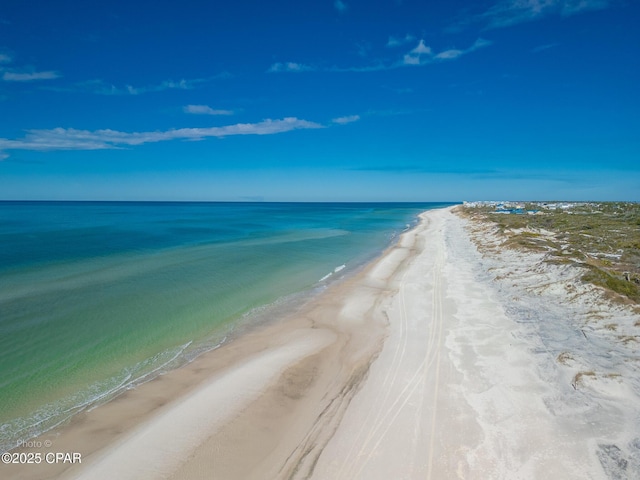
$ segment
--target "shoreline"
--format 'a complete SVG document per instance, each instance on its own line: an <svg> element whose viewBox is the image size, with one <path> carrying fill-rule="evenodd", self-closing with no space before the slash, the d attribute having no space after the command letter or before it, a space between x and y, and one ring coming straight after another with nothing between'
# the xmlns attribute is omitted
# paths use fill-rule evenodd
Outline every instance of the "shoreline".
<svg viewBox="0 0 640 480"><path fill-rule="evenodd" d="M395 220L393 229L373 229L374 235L363 238L355 227L353 237L362 241L347 241L338 246L355 246L359 249L324 249L331 254L323 256L322 250L309 249L308 258L298 255L301 247L284 248L285 254L296 254L291 261L283 260L265 274L260 262L248 262L248 272L255 270L260 274L244 276L233 271L219 277L228 278L240 287L244 278L257 288L246 287L227 303L236 309L229 313L219 307L220 295L209 295L217 285L195 285L192 278L197 272L189 271L181 277L179 272L169 272L184 280L179 284L166 286L172 282L155 282L165 289L160 293L147 289L136 301L140 306L129 315L124 307L119 310L118 322L126 325L113 330L117 336L129 326L136 324L139 316L150 327L156 325L160 328L140 328L131 335L122 335L124 340L105 355L89 354L70 358L80 365L88 365L84 357L95 364L82 370L75 384L73 377L49 375L45 377L54 388L42 388L43 393L33 386L39 386L38 382L25 383L30 389L8 398L6 405L17 407L12 410L5 410L1 451L14 450L16 443L40 436L53 429L66 425L77 415L109 402L128 390L135 389L157 376L188 364L203 353L212 350L256 327L287 315L323 291L334 282L357 273L397 241L397 234L410 223L417 223L417 216L413 210L411 222ZM188 263L197 264L206 259L204 252L210 245L186 245L146 252L124 253L91 262L56 266L64 271L57 277L71 277L79 283L96 281L95 276L89 274L95 266L100 272L99 279L116 275L112 271L108 276L101 271L119 270L123 265L131 265L130 270L135 271L137 262L143 262L143 270L151 269L150 265L179 264L186 259ZM15 293L26 298L25 289L36 281L28 271L18 279L19 292L9 289L5 296ZM47 347L37 351L55 352L55 345L65 345L64 339L74 337L67 335L60 341L45 337L40 343ZM28 356L36 367L54 364L55 357L33 355ZM177 304L177 308L156 309L157 315L146 314L146 308L155 304ZM96 303L102 292L84 293L85 304ZM122 294L129 296L136 290L137 285L130 285L113 294L113 299ZM25 348L36 343L33 338L21 339L16 337L11 346L16 346L24 341ZM151 341L144 340L131 347L145 329L150 333ZM97 336L90 334L86 340L75 344L82 346L95 343ZM13 356L6 355L6 364L26 365ZM175 328L167 329L167 321L146 320L172 317ZM53 267L44 267L43 278L52 277ZM49 293L53 296L55 288L61 287L60 282L52 281ZM60 288L62 298L72 298L73 293ZM331 216L331 212L323 212L321 225ZM155 277L149 274L150 281L142 276L142 283L153 283ZM184 296L188 290L205 293ZM107 328L100 331L107 339L110 332ZM65 355L75 350L57 348ZM38 305L42 303L33 299L28 305ZM77 329L81 332L91 330L82 326ZM170 278L170 275L156 275L157 278ZM273 281L253 281L256 277ZM286 212L295 218L297 212ZM229 296L222 295L223 304ZM185 315L176 317L177 310ZM142 342L146 349L138 348ZM94 371L99 374L91 378ZM305 266L297 267L296 262ZM288 275L279 275L282 271ZM128 280L125 274L123 282ZM96 312L97 319L101 312ZM215 261L207 264L215 265Z"/></svg>
<svg viewBox="0 0 640 480"><path fill-rule="evenodd" d="M567 382L566 357L556 356L554 342L565 344L574 318L565 318L573 306L564 306L561 288L550 289L554 296L527 289L525 279L544 278L547 285L566 281L562 272L545 270L530 257L517 252L481 255L475 243L492 240L491 233L474 228L447 208L425 211L418 226L403 233L384 255L349 277L328 286L326 290L286 316L252 329L219 349L202 355L185 367L167 373L72 421L66 428L40 436L39 441L52 443L47 451L82 452L82 465L51 465L1 466L10 478L149 478L192 479L216 477L231 479L273 479L504 478L626 478L640 472L639 419L634 414L640 406L638 361L631 352L624 360L627 369L614 377L614 371L584 375L579 389ZM575 354L575 362L598 358L610 348L598 341ZM530 318L537 308L543 314L555 314L549 322ZM600 313L621 316L620 310L609 312L603 303Z"/></svg>
<svg viewBox="0 0 640 480"><path fill-rule="evenodd" d="M110 401L83 412L71 419L67 424L44 433L31 440L36 444L52 445L49 449L17 448L11 452L33 452L38 450L45 454L49 450L77 452L77 445L82 445L83 466L53 465L30 465L20 468L13 465L2 466L10 475L14 473L22 478L57 478L62 475L71 478L89 462L95 462L95 457L113 449L130 432L153 422L174 404L178 406L187 401L216 379L224 381L237 365L252 357L258 358L291 346L286 339L299 332L322 329L325 334L337 337L330 347L342 349L348 341L352 328L337 328L331 324L336 312L342 308L341 302L346 295L342 290L358 282L386 253L395 249L401 238L411 229L401 233L390 246L377 257L365 264L356 266L355 271L343 278L334 278L325 286L323 291L291 304L292 311L275 308L280 317L261 321L256 325L242 326L236 337L215 349L204 353L180 368L171 370L120 395ZM286 370L293 370L296 363L295 356L288 361L275 366L274 375L282 374ZM377 295L360 292L358 299L368 297L368 301L377 302ZM379 324L373 347L381 342L383 331ZM327 375L337 365L333 364L324 374L327 380L334 384L333 374ZM302 385L308 383L309 379L301 378ZM306 359L314 349L307 349ZM373 283L383 284L384 279L380 279ZM352 354L359 355L357 347ZM301 388L293 385L293 390ZM368 345L360 348L373 348Z"/></svg>

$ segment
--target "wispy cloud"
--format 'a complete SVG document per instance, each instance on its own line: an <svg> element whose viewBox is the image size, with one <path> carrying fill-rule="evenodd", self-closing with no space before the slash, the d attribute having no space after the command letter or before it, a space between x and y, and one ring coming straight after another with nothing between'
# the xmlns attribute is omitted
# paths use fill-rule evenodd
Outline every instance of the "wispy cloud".
<svg viewBox="0 0 640 480"><path fill-rule="evenodd" d="M336 124L345 124L352 123L358 121L361 117L358 115L351 115L349 116L338 117L333 119L332 118L332 122Z"/></svg>
<svg viewBox="0 0 640 480"><path fill-rule="evenodd" d="M390 36L386 45L388 48L392 48L402 46L415 41L416 37L410 34L406 34L404 37L400 37Z"/></svg>
<svg viewBox="0 0 640 480"><path fill-rule="evenodd" d="M559 45L558 43L554 43L550 44L547 44L538 46L532 49L531 50L532 53L538 53L555 47Z"/></svg>
<svg viewBox="0 0 640 480"><path fill-rule="evenodd" d="M609 0L565 0L562 4L561 14L566 15L571 15L583 12L584 11L596 10L600 10L609 7L612 2Z"/></svg>
<svg viewBox="0 0 640 480"><path fill-rule="evenodd" d="M1 80L9 82L29 82L41 80L49 80L58 78L62 75L54 71L37 71L32 67L27 66L19 67L15 67L12 65L14 62L14 57L5 50L4 52L0 52L0 71L4 72L0 78Z"/></svg>
<svg viewBox="0 0 640 480"><path fill-rule="evenodd" d="M348 4L344 2L341 0L335 0L334 4L334 8L340 13L345 13L348 9L349 8Z"/></svg>
<svg viewBox="0 0 640 480"><path fill-rule="evenodd" d="M233 115L234 113L232 110L214 109L209 106L205 105L188 105L182 108L185 113L204 115Z"/></svg>
<svg viewBox="0 0 640 480"><path fill-rule="evenodd" d="M165 80L159 84L140 87L135 87L131 85L126 85L124 91L116 89L116 94L121 94L123 93L131 95L137 95L152 92L158 92L168 90L189 90L195 88L197 85L206 81L205 79L195 79L189 80L185 79L181 79L177 81L171 80ZM111 91L114 91L112 87Z"/></svg>
<svg viewBox="0 0 640 480"><path fill-rule="evenodd" d="M488 46L494 42L479 37L473 45L466 49L458 49L452 48L435 53L433 49L425 44L424 40L420 40L417 45L399 59L394 61L378 61L369 65L345 67L334 66L330 67L311 67L307 65L294 63L277 63L272 65L267 72L297 72L314 71L337 72L372 72L390 70L411 66L421 66L446 61L454 60L462 56Z"/></svg>
<svg viewBox="0 0 640 480"><path fill-rule="evenodd" d="M116 149L145 144L176 140L197 141L212 137L219 138L238 135L269 135L303 129L311 129L324 128L321 124L293 117L288 117L283 119L268 119L255 123L242 123L218 127L200 128L187 128L148 132L124 132L108 129L92 131L74 129L58 128L47 130L28 130L24 138L14 139L6 139L0 138L0 155L6 155L5 151L14 150L48 151L61 150L93 150Z"/></svg>
<svg viewBox="0 0 640 480"><path fill-rule="evenodd" d="M267 71L270 73L287 72L299 72L312 71L316 69L309 65L293 62L285 62L283 63L279 62L271 65Z"/></svg>
<svg viewBox="0 0 640 480"><path fill-rule="evenodd" d="M430 58L432 55L432 51L431 47L426 46L423 39L421 39L416 47L414 47L411 51L404 55L403 63L406 65L418 65L422 63L424 58Z"/></svg>
<svg viewBox="0 0 640 480"><path fill-rule="evenodd" d="M406 65L421 65L430 64L436 62L454 60L462 56L480 49L492 45L491 41L485 39L479 38L468 49L461 49L451 48L435 53L431 47L425 45L424 41L421 39L417 46L404 55L403 62Z"/></svg>
<svg viewBox="0 0 640 480"><path fill-rule="evenodd" d="M191 90L216 79L227 78L232 76L226 72L221 74L207 78L192 79L166 80L158 84L143 86L136 86L130 85L118 86L100 79L91 80L80 82L68 87L50 87L49 90L65 92L85 92L100 95L139 95L147 93L160 92L168 90Z"/></svg>
<svg viewBox="0 0 640 480"><path fill-rule="evenodd" d="M47 80L59 78L61 75L56 72L52 71L31 72L27 72L5 71L2 76L2 80L6 81L15 82L28 82L42 80Z"/></svg>
<svg viewBox="0 0 640 480"><path fill-rule="evenodd" d="M52 80L61 76L59 73L51 70L42 72L37 71L31 67L15 67L13 64L13 56L6 52L0 52L0 71L3 72L0 79L6 82L31 82L39 80Z"/></svg>
<svg viewBox="0 0 640 480"><path fill-rule="evenodd" d="M575 15L580 13L608 8L613 0L501 0L482 13L465 19L452 28L459 28L470 24L481 23L488 29L501 28L541 19L545 17L554 15L567 16Z"/></svg>
<svg viewBox="0 0 640 480"><path fill-rule="evenodd" d="M457 49L448 49L436 55L434 58L438 60L451 60L455 59L459 57L465 53L465 51Z"/></svg>

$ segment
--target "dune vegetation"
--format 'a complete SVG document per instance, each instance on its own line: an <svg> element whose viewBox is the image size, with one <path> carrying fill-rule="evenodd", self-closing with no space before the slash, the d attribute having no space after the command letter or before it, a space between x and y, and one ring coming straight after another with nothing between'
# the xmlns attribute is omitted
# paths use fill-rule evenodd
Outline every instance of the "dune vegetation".
<svg viewBox="0 0 640 480"><path fill-rule="evenodd" d="M547 253L545 261L553 263L572 263L585 269L582 280L602 287L615 299L626 302L640 303L640 204L627 202L581 203L553 202L522 202L516 203L478 202L465 205L461 213L474 219L492 222L504 237L503 247Z"/></svg>

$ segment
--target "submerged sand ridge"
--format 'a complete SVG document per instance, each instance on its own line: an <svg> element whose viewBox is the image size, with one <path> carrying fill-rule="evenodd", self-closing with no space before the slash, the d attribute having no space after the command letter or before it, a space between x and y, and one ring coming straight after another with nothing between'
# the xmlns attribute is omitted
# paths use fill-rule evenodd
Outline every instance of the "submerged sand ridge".
<svg viewBox="0 0 640 480"><path fill-rule="evenodd" d="M594 290L578 304L567 301L566 289L553 287L572 275L546 267L525 254L479 253L476 244L496 238L444 209L425 212L418 227L406 233L383 257L353 277L336 284L290 316L248 333L219 349L88 414L59 433L50 434L56 448L81 449L83 464L44 469L3 470L10 478L261 479L527 479L548 478L613 479L640 478L640 363L637 351L627 344L619 345L591 325L579 324L584 305L598 306L598 315L611 317L630 331L638 317L631 309L608 307ZM136 419L129 412L142 410L153 405L149 414Z"/></svg>

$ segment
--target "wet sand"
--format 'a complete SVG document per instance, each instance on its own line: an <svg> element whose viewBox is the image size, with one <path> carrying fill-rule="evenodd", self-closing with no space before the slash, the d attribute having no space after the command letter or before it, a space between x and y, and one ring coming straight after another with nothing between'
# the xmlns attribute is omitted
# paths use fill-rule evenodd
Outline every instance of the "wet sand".
<svg viewBox="0 0 640 480"><path fill-rule="evenodd" d="M75 419L70 425L40 437L52 445L30 451L81 452L82 465L1 466L5 478L266 479L341 479L634 478L640 470L640 396L637 352L609 346L607 338L593 334L591 342L577 325L587 298L630 328L638 318L632 311L607 308L595 291L586 291L581 304L569 304L560 287L538 292L536 286L567 281L568 274L541 266L536 256L479 251L475 245L496 240L492 233L457 217L451 208L424 212L420 225L405 234L385 255L351 278L335 284L292 314L251 331L181 369L169 373ZM591 357L599 359L592 376L587 370Z"/></svg>

